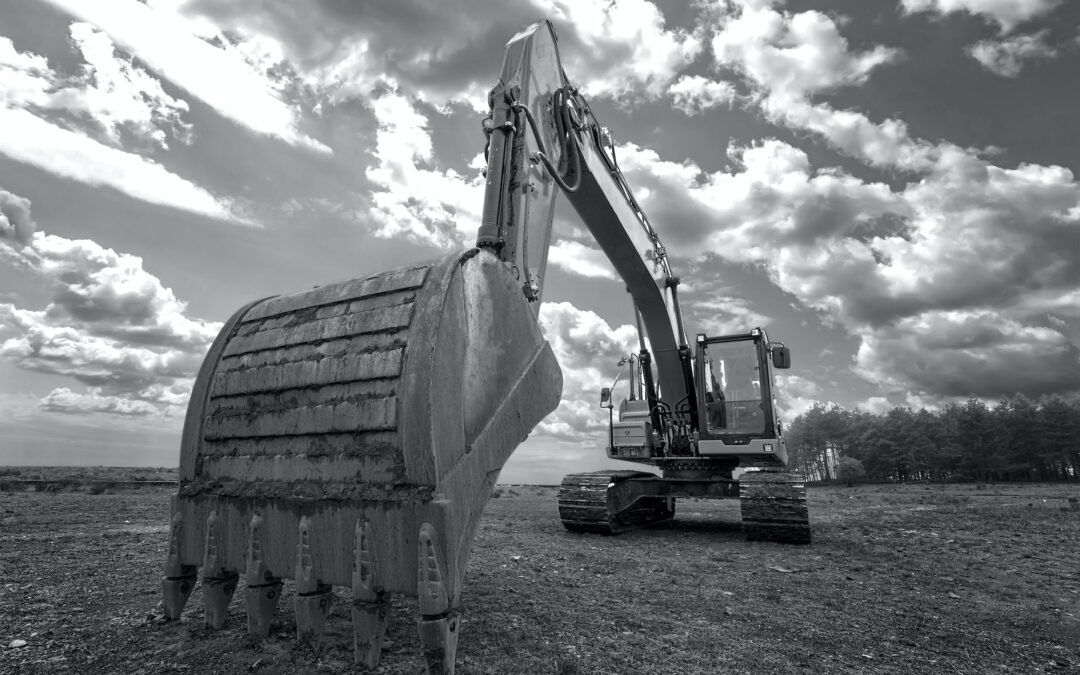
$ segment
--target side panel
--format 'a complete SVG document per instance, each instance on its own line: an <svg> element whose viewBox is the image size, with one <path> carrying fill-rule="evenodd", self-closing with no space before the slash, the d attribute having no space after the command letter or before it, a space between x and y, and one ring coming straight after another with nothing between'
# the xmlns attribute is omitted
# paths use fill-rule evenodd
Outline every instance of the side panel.
<svg viewBox="0 0 1080 675"><path fill-rule="evenodd" d="M788 458L785 444L780 439L754 439L746 444L726 444L720 440L700 440L698 444L698 453L704 457L736 457L740 459L740 465L744 467L751 466L781 466L786 465Z"/></svg>

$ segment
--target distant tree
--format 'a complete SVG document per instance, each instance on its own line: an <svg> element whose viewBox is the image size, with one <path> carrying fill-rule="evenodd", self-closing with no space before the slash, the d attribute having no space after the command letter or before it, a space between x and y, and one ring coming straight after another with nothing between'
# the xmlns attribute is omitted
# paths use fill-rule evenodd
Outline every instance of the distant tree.
<svg viewBox="0 0 1080 675"><path fill-rule="evenodd" d="M1036 452L1040 478L1047 480L1056 480L1077 477L1078 463L1077 453L1080 449L1080 409L1075 400L1071 402L1059 396L1048 396L1041 401L1039 419L1039 447Z"/></svg>
<svg viewBox="0 0 1080 675"><path fill-rule="evenodd" d="M850 483L862 481L866 475L866 470L861 461L849 456L841 456L838 464L839 478Z"/></svg>
<svg viewBox="0 0 1080 675"><path fill-rule="evenodd" d="M848 479L858 461L865 479L884 481L945 480L1080 480L1080 397L1048 396L1035 403L1021 394L1010 397L1002 397L992 409L975 396L962 403L948 403L937 413L897 406L878 416L862 410L816 404L793 421L786 434L792 467L810 480Z"/></svg>

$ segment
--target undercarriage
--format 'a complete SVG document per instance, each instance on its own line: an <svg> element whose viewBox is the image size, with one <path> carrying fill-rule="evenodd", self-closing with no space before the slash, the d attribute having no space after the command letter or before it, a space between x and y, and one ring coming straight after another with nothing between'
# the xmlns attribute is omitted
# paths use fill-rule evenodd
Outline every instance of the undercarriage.
<svg viewBox="0 0 1080 675"><path fill-rule="evenodd" d="M560 519L569 531L608 534L617 534L674 519L676 498L739 498L743 530L748 540L809 545L811 537L803 478L792 474L762 471L744 473L738 480L688 471L662 477L649 473L627 470L611 470L568 475L563 479L558 496Z"/></svg>

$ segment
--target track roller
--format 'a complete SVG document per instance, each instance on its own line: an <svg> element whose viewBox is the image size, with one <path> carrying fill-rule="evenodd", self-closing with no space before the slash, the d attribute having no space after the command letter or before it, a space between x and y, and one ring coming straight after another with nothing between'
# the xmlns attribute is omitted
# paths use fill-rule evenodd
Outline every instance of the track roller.
<svg viewBox="0 0 1080 675"><path fill-rule="evenodd" d="M635 479L639 478L650 479L656 478L653 474L633 471L603 471L568 475L563 479L558 497L560 517L564 526L572 532L589 532L605 534L618 534L650 525L671 520L674 516L674 499L644 495Z"/></svg>

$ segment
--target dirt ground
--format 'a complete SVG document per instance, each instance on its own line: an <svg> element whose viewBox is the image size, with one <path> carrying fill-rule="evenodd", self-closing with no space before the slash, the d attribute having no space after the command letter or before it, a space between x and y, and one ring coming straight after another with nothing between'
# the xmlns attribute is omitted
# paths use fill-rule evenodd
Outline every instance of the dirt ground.
<svg viewBox="0 0 1080 675"><path fill-rule="evenodd" d="M632 673L1080 673L1080 510L1067 499L1080 496L1080 485L919 485L810 488L814 544L803 548L743 541L736 502L680 501L674 523L615 537L566 533L558 521L554 488L505 487L488 503L467 573L457 669L460 674L493 673L625 674ZM210 633L201 626L201 590L196 590L181 622L161 621L160 589L170 488L79 488L57 492L21 490L7 484L0 493L0 673L352 673L348 590L340 588L320 653L295 649L289 585L268 640L246 638L241 587L234 599L225 630ZM396 598L381 673L418 673L422 668L414 629L415 599Z"/></svg>

